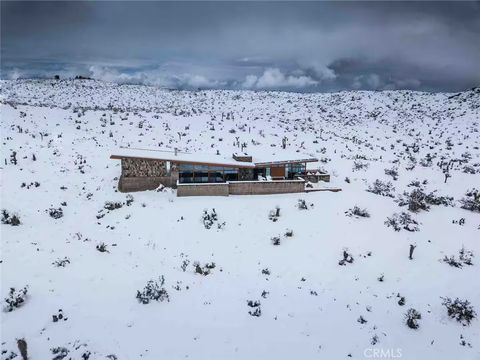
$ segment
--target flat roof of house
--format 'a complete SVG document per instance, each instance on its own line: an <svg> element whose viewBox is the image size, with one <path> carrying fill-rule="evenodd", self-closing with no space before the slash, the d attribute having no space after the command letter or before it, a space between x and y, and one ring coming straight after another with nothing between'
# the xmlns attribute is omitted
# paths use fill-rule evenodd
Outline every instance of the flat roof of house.
<svg viewBox="0 0 480 360"><path fill-rule="evenodd" d="M319 160L315 158L298 159L273 161L251 162L236 161L231 157L227 158L223 156L214 154L189 153L178 151L176 155L174 150L167 150L145 149L125 147L121 147L116 152L110 156L111 159L134 158L138 159L157 160L170 161L178 163L183 163L203 165L209 165L231 167L252 168L265 166L286 165L284 164L299 163L316 162Z"/></svg>
<svg viewBox="0 0 480 360"><path fill-rule="evenodd" d="M255 168L254 163L248 162L242 162L236 161L232 158L226 158L220 155L213 154L187 153L178 151L176 156L174 150L169 151L165 150L130 148L123 148L125 147L119 149L116 153L110 156L111 159L134 158L140 159L159 160L170 161L178 163L184 163L204 165L211 165L233 167Z"/></svg>

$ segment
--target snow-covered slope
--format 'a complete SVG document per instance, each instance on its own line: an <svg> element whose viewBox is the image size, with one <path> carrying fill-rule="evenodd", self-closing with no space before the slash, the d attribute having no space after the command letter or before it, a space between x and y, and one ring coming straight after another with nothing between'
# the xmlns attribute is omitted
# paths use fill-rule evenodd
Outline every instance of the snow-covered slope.
<svg viewBox="0 0 480 360"><path fill-rule="evenodd" d="M222 91L177 92L142 86L118 85L90 80L22 80L1 82L2 178L2 209L19 216L20 226L1 225L2 300L11 289L29 288L24 304L2 314L2 360L19 353L17 339L25 339L30 359L50 359L68 352L66 359L115 359L289 359L315 359L374 358L374 349L410 359L480 359L480 321L476 318L466 327L449 317L442 298L468 300L480 314L480 213L461 208L467 191L480 187L480 92L478 88L458 94L434 94L406 91L317 94ZM242 148L256 157L314 156L321 159L320 167L332 174L332 184L344 191L286 195L177 198L171 189L126 195L115 191L121 165L108 157L119 146L171 149L228 156ZM163 276L169 300L141 304L136 297L149 281ZM430 210L411 211L401 203L414 200L403 194L416 190L431 202L446 202L451 206L429 204ZM418 231L395 230L384 222L403 211L418 223ZM452 266L442 260L453 255L457 261L462 247L474 254L471 265ZM391 198L366 191L378 179L392 185ZM411 307L421 313L418 330L409 329L404 316ZM214 208L219 220L207 229L201 217ZM195 272L194 262L216 264L207 276ZM347 216L356 205L367 210L370 217ZM269 220L269 213L277 206L281 209L278 221ZM105 202L119 202L122 207L109 211ZM345 250L354 260L340 265ZM297 207L299 198L304 199L309 209L302 210ZM416 245L412 260L408 259L410 245ZM61 308L64 319L53 322ZM273 245L272 237L280 237L280 245ZM282 148L282 138L287 137L287 149ZM284 236L289 228L294 236Z"/></svg>

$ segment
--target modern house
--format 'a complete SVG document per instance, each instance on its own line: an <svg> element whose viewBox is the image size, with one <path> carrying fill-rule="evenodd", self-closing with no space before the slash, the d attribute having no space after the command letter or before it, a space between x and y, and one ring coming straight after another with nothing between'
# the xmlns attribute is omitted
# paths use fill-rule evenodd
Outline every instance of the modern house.
<svg viewBox="0 0 480 360"><path fill-rule="evenodd" d="M232 158L225 158L219 155L208 155L185 153L177 151L166 151L130 148L120 148L116 154L111 155L111 159L121 160L121 174L118 187L120 192L129 192L155 189L161 184L168 187L177 188L177 196L248 194L267 194L301 192L305 191L305 182L329 181L330 176L316 169L307 169L308 164L319 161L315 158L311 158L254 162L252 156L233 154Z"/></svg>

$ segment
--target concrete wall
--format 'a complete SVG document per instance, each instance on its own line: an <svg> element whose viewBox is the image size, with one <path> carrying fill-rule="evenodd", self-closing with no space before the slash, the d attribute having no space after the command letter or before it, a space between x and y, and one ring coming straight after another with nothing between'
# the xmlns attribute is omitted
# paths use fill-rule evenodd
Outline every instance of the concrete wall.
<svg viewBox="0 0 480 360"><path fill-rule="evenodd" d="M299 193L305 191L305 184L303 180L280 180L278 181L253 181L233 182L229 182L229 193L233 195L245 195L268 194L293 193Z"/></svg>
<svg viewBox="0 0 480 360"><path fill-rule="evenodd" d="M229 182L225 183L205 184L177 184L177 197L192 196L229 196Z"/></svg>
<svg viewBox="0 0 480 360"><path fill-rule="evenodd" d="M149 190L153 190L157 188L161 184L167 187L175 188L177 183L178 178L178 173L176 173L177 176L151 177L127 177L121 176L119 180L118 186L119 192L132 192Z"/></svg>

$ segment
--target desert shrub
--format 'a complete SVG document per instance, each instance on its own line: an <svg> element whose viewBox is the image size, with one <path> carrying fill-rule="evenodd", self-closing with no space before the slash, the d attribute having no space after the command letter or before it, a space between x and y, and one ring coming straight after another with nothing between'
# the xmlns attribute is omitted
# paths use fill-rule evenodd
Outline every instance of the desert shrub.
<svg viewBox="0 0 480 360"><path fill-rule="evenodd" d="M312 204L308 205L304 199L298 199L298 201L297 206L299 210L308 210L310 206L311 207L314 205Z"/></svg>
<svg viewBox="0 0 480 360"><path fill-rule="evenodd" d="M477 171L474 167L469 165L465 165L463 168L463 173L471 174L475 174Z"/></svg>
<svg viewBox="0 0 480 360"><path fill-rule="evenodd" d="M50 349L51 353L55 356L51 359L54 360L62 360L68 356L69 352L69 351L67 348L63 347L55 347Z"/></svg>
<svg viewBox="0 0 480 360"><path fill-rule="evenodd" d="M96 244L96 249L100 252L108 252L107 245L103 242L101 243L97 245Z"/></svg>
<svg viewBox="0 0 480 360"><path fill-rule="evenodd" d="M58 219L63 217L63 209L61 208L51 208L47 210L49 211L48 212L49 216L55 219Z"/></svg>
<svg viewBox="0 0 480 360"><path fill-rule="evenodd" d="M21 224L20 219L17 214L11 214L5 209L3 209L2 212L2 216L1 220L2 224L5 224L13 226L17 226Z"/></svg>
<svg viewBox="0 0 480 360"><path fill-rule="evenodd" d="M453 319L460 323L464 326L470 325L471 321L476 318L476 313L473 308L473 307L468 300L461 300L457 297L454 301L450 298L446 297L447 298L442 298L443 302L442 303L447 309L448 316Z"/></svg>
<svg viewBox="0 0 480 360"><path fill-rule="evenodd" d="M153 300L162 302L165 301L169 301L169 296L167 290L163 286L165 282L164 276L162 275L156 280L149 280L146 285L142 291L137 290L137 294L136 297L139 302L143 304L149 304Z"/></svg>
<svg viewBox="0 0 480 360"><path fill-rule="evenodd" d="M256 300L257 301L248 300L247 303L247 305L253 309L255 310L251 311L253 310L249 310L249 314L252 316L256 317L260 317L261 315L261 310L260 305L261 305L260 301Z"/></svg>
<svg viewBox="0 0 480 360"><path fill-rule="evenodd" d="M425 195L425 200L428 204L433 205L453 206L453 197L443 196L439 196L435 195L436 191L434 191L430 193Z"/></svg>
<svg viewBox="0 0 480 360"><path fill-rule="evenodd" d="M365 317L361 316L357 319L357 322L361 323L359 324L363 324L367 323L367 320L363 318Z"/></svg>
<svg viewBox="0 0 480 360"><path fill-rule="evenodd" d="M401 206L408 206L408 209L413 212L418 212L422 210L428 211L430 209L430 205L436 205L453 206L453 198L444 196L437 196L435 191L426 194L420 186L413 189L410 193L406 192L395 201Z"/></svg>
<svg viewBox="0 0 480 360"><path fill-rule="evenodd" d="M68 317L64 316L63 311L62 309L59 309L57 314L53 314L52 317L52 322L58 322L60 320L67 321L68 319Z"/></svg>
<svg viewBox="0 0 480 360"><path fill-rule="evenodd" d="M185 272L187 268L187 267L190 263L190 260L186 259L182 261L182 263L181 268L183 272Z"/></svg>
<svg viewBox="0 0 480 360"><path fill-rule="evenodd" d="M460 200L461 206L461 208L472 211L476 212L480 212L480 191L476 189L473 189L466 192L465 197Z"/></svg>
<svg viewBox="0 0 480 360"><path fill-rule="evenodd" d="M27 297L28 291L28 285L23 288L18 290L12 287L9 292L7 297L4 300L6 304L5 307L5 311L10 312L22 306L25 302Z"/></svg>
<svg viewBox="0 0 480 360"><path fill-rule="evenodd" d="M202 267L198 261L197 261L193 263L194 268L194 272L198 274L206 276L210 274L212 269L213 270L216 266L215 262L207 263Z"/></svg>
<svg viewBox="0 0 480 360"><path fill-rule="evenodd" d="M391 182L381 182L383 181L377 179L373 184L368 187L367 191L375 194L388 197L392 197L393 199L394 195L391 193L396 190Z"/></svg>
<svg viewBox="0 0 480 360"><path fill-rule="evenodd" d="M352 216L368 218L370 215L366 209L361 209L360 207L356 206L355 206L352 208L345 212L346 216L352 217Z"/></svg>
<svg viewBox="0 0 480 360"><path fill-rule="evenodd" d="M280 245L281 243L281 238L279 236L275 236L271 238L272 244L276 246Z"/></svg>
<svg viewBox="0 0 480 360"><path fill-rule="evenodd" d="M271 210L270 211L268 216L269 220L273 221L274 222L278 221L278 219L280 216L280 207L276 206L275 209Z"/></svg>
<svg viewBox="0 0 480 360"><path fill-rule="evenodd" d="M399 213L401 214L396 213L391 216L393 217L388 217L384 224L388 227L393 227L394 231L399 231L403 229L412 232L419 231L419 227L417 225L419 224L416 220L412 218L410 214L405 212Z"/></svg>
<svg viewBox="0 0 480 360"><path fill-rule="evenodd" d="M352 170L354 171L365 170L369 167L369 165L368 163L357 160L355 160L353 164Z"/></svg>
<svg viewBox="0 0 480 360"><path fill-rule="evenodd" d="M120 202L108 201L104 203L104 209L112 211L113 210L121 208L124 205Z"/></svg>
<svg viewBox="0 0 480 360"><path fill-rule="evenodd" d="M70 259L66 257L62 258L64 259L60 259L60 258L54 261L52 264L53 265L57 267L64 267L68 264L70 264Z"/></svg>
<svg viewBox="0 0 480 360"><path fill-rule="evenodd" d="M417 212L421 210L429 211L429 207L425 200L425 195L421 189L417 188L408 193L404 192L403 196L400 196L396 201L400 206L404 206L408 205L408 209L413 212Z"/></svg>
<svg viewBox="0 0 480 360"><path fill-rule="evenodd" d="M396 168L392 168L390 169L384 169L385 174L391 176L392 176L393 180L398 180L398 170Z"/></svg>
<svg viewBox="0 0 480 360"><path fill-rule="evenodd" d="M271 273L269 269L267 268L261 270L262 274L266 275L270 275Z"/></svg>
<svg viewBox="0 0 480 360"><path fill-rule="evenodd" d="M286 229L285 233L285 237L292 237L293 235L293 230L289 229Z"/></svg>
<svg viewBox="0 0 480 360"><path fill-rule="evenodd" d="M449 257L445 256L442 261L453 267L460 268L462 268L464 264L465 265L473 265L472 259L474 256L473 252L462 247L459 251L459 254L458 259L453 255Z"/></svg>
<svg viewBox="0 0 480 360"><path fill-rule="evenodd" d="M126 202L125 202L127 206L129 206L133 203L134 199L134 198L131 194L127 194L129 195L126 195Z"/></svg>
<svg viewBox="0 0 480 360"><path fill-rule="evenodd" d="M342 266L344 266L348 263L350 263L350 264L354 262L354 259L352 255L348 253L348 249L344 249L343 252L343 259L340 260L338 264Z"/></svg>
<svg viewBox="0 0 480 360"><path fill-rule="evenodd" d="M421 313L416 310L412 308L410 308L405 315L406 321L407 326L412 329L418 329L419 327L418 320L422 319L421 318Z"/></svg>
<svg viewBox="0 0 480 360"><path fill-rule="evenodd" d="M218 216L214 208L210 213L206 210L204 210L204 212L202 216L202 220L203 224L206 229L210 229L214 224L217 224L217 229L221 229L225 226L226 222L220 223L218 221Z"/></svg>

